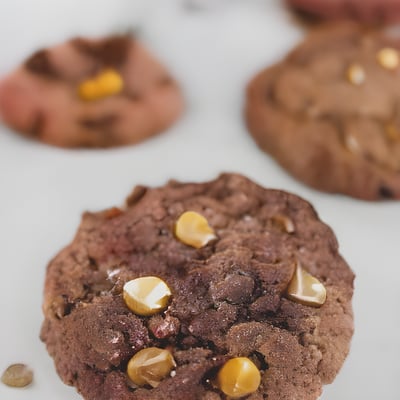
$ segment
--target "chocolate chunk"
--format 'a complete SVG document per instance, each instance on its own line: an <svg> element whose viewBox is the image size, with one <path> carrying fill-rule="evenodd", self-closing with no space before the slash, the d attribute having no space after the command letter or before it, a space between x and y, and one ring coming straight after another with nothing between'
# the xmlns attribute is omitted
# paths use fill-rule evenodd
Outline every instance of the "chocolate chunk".
<svg viewBox="0 0 400 400"><path fill-rule="evenodd" d="M389 188L385 186L381 186L379 189L379 194L382 198L386 199L390 199L394 198L394 191Z"/></svg>
<svg viewBox="0 0 400 400"><path fill-rule="evenodd" d="M26 68L31 72L38 75L51 79L60 79L60 74L52 64L49 56L49 52L46 50L40 50L32 55L25 63Z"/></svg>
<svg viewBox="0 0 400 400"><path fill-rule="evenodd" d="M110 37L98 42L93 42L82 38L78 38L72 41L72 45L81 52L93 58L106 66L120 67L126 60L129 49L131 45L132 40L133 39L126 35L127 36L116 36Z"/></svg>
<svg viewBox="0 0 400 400"><path fill-rule="evenodd" d="M100 117L96 118L92 118L88 117L82 118L79 122L82 126L90 130L97 131L106 131L110 130L111 131L118 120L118 116L114 114L110 114L108 115L104 115Z"/></svg>

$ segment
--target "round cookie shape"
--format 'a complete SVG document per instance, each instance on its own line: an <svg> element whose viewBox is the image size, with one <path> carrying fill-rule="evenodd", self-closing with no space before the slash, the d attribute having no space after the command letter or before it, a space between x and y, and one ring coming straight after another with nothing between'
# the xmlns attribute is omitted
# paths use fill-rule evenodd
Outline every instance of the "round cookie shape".
<svg viewBox="0 0 400 400"><path fill-rule="evenodd" d="M329 19L351 18L366 23L376 23L395 22L400 20L400 2L397 0L287 0L287 3L297 10L320 18Z"/></svg>
<svg viewBox="0 0 400 400"><path fill-rule="evenodd" d="M203 183L181 183L172 181L160 188L135 187L123 209L115 208L96 213L85 213L75 239L51 261L47 270L43 308L45 319L40 333L63 381L74 386L87 400L147 400L186 399L223 400L232 395L252 400L282 399L317 400L324 384L332 382L347 356L353 331L352 300L354 275L339 253L336 239L330 228L321 222L310 204L296 196L285 192L265 189L240 175L224 174L212 181ZM124 301L124 284L146 276L157 277L169 286L171 294L168 307L153 315L141 315L130 309ZM180 216L189 211L202 215L215 233L215 239L198 248L185 243L175 235L175 225ZM301 296L309 276L326 290L326 298L317 306L308 304L313 294L308 292ZM308 274L299 288L295 274L300 265Z"/></svg>
<svg viewBox="0 0 400 400"><path fill-rule="evenodd" d="M28 137L53 145L63 147L109 147L135 144L165 130L176 121L183 111L184 103L179 87L170 74L134 37L125 35L91 39L77 38L52 48L41 50L32 55L24 64L0 82L0 115L5 124Z"/></svg>
<svg viewBox="0 0 400 400"><path fill-rule="evenodd" d="M366 30L355 23L329 23L315 30L281 62L262 71L249 84L247 94L246 116L248 128L260 148L270 154L292 175L307 184L322 191L346 194L360 199L371 200L400 199L400 111L399 106L400 94L400 42L377 31Z"/></svg>

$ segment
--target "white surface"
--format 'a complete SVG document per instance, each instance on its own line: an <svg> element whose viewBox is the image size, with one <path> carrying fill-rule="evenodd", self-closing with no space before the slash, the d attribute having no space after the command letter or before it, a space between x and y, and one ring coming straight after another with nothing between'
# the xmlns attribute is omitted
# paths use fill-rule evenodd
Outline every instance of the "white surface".
<svg viewBox="0 0 400 400"><path fill-rule="evenodd" d="M46 264L54 254L71 240L84 210L97 210L122 203L135 184L158 185L173 177L184 180L204 180L214 178L220 171L236 171L247 175L265 186L280 188L295 192L312 202L323 220L333 227L341 245L341 252L357 274L355 301L356 330L351 354L337 380L325 390L323 400L399 400L400 354L400 317L399 306L400 268L398 251L400 203L374 204L316 192L293 180L257 148L246 132L242 118L244 85L258 69L279 59L303 34L277 0L243 0L221 1L214 8L208 0L206 10L191 12L181 6L184 0L103 0L0 0L0 75L8 71L37 47L57 42L77 34L99 34L140 28L141 37L171 69L181 82L188 101L185 117L167 133L138 146L106 151L66 151L31 142L9 132L7 128L0 126L0 241L2 280L0 295L1 318L0 341L0 372L13 362L26 362L35 370L35 384L27 389L10 389L0 384L0 400L77 400L81 398L73 389L63 385L56 375L50 358L38 338L41 322L41 296Z"/></svg>

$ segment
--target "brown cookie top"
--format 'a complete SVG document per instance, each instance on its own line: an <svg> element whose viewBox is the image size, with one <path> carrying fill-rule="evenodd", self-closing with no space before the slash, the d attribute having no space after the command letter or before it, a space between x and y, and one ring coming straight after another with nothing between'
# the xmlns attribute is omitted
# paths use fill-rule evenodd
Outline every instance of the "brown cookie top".
<svg viewBox="0 0 400 400"><path fill-rule="evenodd" d="M357 20L368 23L377 23L394 22L400 20L400 2L397 0L286 0L291 6L300 11L305 12L318 17L329 19L351 18Z"/></svg>
<svg viewBox="0 0 400 400"><path fill-rule="evenodd" d="M148 53L140 43L132 37L126 35L94 39L76 38L64 44L36 52L18 69L0 83L0 113L4 122L16 130L46 143L63 147L107 147L134 144L166 129L178 118L183 109L183 99L178 86L166 69Z"/></svg>
<svg viewBox="0 0 400 400"><path fill-rule="evenodd" d="M353 323L351 303L354 275L338 252L338 244L330 228L321 222L310 204L292 194L263 188L244 177L232 174L224 174L214 181L203 183L180 183L173 181L160 188L135 187L124 209L115 208L97 213L86 213L74 240L50 262L47 272L43 309L45 316L41 336L55 362L57 370L64 382L76 386L85 398L93 400L130 399L200 399L215 400L228 398L221 389L223 378L222 366L231 359L250 360L262 382L251 389L248 399L259 400L264 398L314 400L320 396L323 384L332 382L347 355L353 331ZM176 362L153 389L150 385L134 385L127 376L127 364L140 350L155 347L169 352ZM170 289L171 295L154 315L138 313L138 304L127 302L125 284L137 278L150 276L160 278ZM295 297L304 289L325 291L326 300L312 294L308 300ZM307 276L300 291L297 280L300 267ZM164 288L157 296L165 296Z"/></svg>
<svg viewBox="0 0 400 400"><path fill-rule="evenodd" d="M337 192L364 199L373 200L400 198L400 52L400 42L377 31L370 31L352 23L330 24L315 30L280 63L263 71L251 81L248 87L246 113L248 127L260 147L276 158L279 163L297 178L317 189L330 192Z"/></svg>

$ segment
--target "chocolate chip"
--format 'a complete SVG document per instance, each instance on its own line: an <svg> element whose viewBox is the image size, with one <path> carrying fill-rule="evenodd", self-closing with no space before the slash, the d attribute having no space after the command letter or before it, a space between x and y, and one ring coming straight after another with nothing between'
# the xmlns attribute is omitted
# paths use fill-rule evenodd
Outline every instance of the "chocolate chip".
<svg viewBox="0 0 400 400"><path fill-rule="evenodd" d="M51 63L49 56L48 50L40 50L32 55L25 63L25 67L31 72L48 78L55 79L60 79L59 73Z"/></svg>
<svg viewBox="0 0 400 400"><path fill-rule="evenodd" d="M36 115L35 119L30 130L30 133L32 137L38 138L40 137L43 131L45 123L45 119L44 114L43 112L38 112Z"/></svg>
<svg viewBox="0 0 400 400"><path fill-rule="evenodd" d="M114 126L118 120L118 116L114 114L108 114L110 115L106 115L96 118L82 118L79 122L82 126L90 130L111 130Z"/></svg>
<svg viewBox="0 0 400 400"><path fill-rule="evenodd" d="M90 257L88 258L89 264L89 268L93 271L98 271L99 268L97 262L94 258Z"/></svg>
<svg viewBox="0 0 400 400"><path fill-rule="evenodd" d="M77 38L72 41L72 45L79 51L99 61L104 65L109 66L120 66L125 62L132 39L127 35L122 36L114 36L96 43L82 38Z"/></svg>
<svg viewBox="0 0 400 400"><path fill-rule="evenodd" d="M53 301L51 305L51 308L54 315L57 319L60 319L70 314L73 308L73 304L72 304L68 301L68 297L65 295L58 295Z"/></svg>
<svg viewBox="0 0 400 400"><path fill-rule="evenodd" d="M386 186L383 185L379 187L379 196L384 199L390 199L394 198L394 193L391 189Z"/></svg>
<svg viewBox="0 0 400 400"><path fill-rule="evenodd" d="M268 363L267 363L264 355L258 351L254 351L249 357L259 369L264 371L268 369L269 367Z"/></svg>

